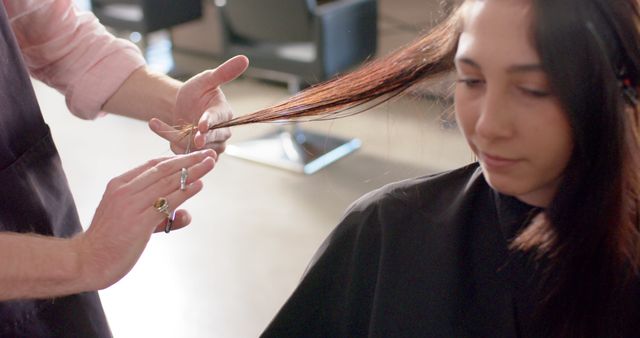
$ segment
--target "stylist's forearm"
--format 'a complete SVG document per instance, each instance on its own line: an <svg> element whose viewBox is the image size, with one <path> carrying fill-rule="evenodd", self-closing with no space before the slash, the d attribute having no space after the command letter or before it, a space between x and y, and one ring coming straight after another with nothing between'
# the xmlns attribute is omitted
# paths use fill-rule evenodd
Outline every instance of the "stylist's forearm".
<svg viewBox="0 0 640 338"><path fill-rule="evenodd" d="M83 258L77 239L65 239L26 234L6 233L0 233L0 301L25 298L45 298L66 295L91 290L94 285L98 285L93 277L83 275Z"/></svg>
<svg viewBox="0 0 640 338"><path fill-rule="evenodd" d="M177 92L181 82L159 73L150 71L147 67L142 67L131 74L114 94L111 98L109 98L103 107L103 111L146 121L154 117L158 118L168 123L171 122Z"/></svg>

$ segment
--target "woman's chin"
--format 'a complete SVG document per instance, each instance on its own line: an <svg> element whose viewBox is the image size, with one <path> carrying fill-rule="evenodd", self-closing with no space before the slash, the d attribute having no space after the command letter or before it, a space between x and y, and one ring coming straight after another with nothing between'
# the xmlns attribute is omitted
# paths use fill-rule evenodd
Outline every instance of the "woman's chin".
<svg viewBox="0 0 640 338"><path fill-rule="evenodd" d="M526 194L527 190L523 185L521 180L517 180L509 177L505 177L501 175L489 175L485 174L485 178L489 186L493 189L497 191L502 194L516 197L519 195Z"/></svg>
<svg viewBox="0 0 640 338"><path fill-rule="evenodd" d="M511 181L494 179L486 179L487 182L491 188L504 195L512 196L525 203L534 206L544 208L548 206L552 199L554 194L550 189L536 189L530 185L526 185L527 182L512 180Z"/></svg>

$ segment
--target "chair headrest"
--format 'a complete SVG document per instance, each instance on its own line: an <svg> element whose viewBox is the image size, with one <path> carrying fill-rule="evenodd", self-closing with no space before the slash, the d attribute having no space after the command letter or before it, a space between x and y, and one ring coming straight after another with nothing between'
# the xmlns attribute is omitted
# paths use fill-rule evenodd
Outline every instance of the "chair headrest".
<svg viewBox="0 0 640 338"><path fill-rule="evenodd" d="M220 8L223 17L224 23L231 32L241 38L252 41L294 42L311 40L313 25L313 12L317 0L227 0L225 5Z"/></svg>

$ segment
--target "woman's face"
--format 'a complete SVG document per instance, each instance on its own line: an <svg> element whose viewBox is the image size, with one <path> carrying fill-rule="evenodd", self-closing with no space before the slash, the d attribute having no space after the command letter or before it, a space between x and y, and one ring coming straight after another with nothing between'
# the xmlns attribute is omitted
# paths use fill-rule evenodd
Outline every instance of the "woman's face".
<svg viewBox="0 0 640 338"><path fill-rule="evenodd" d="M573 150L573 143L568 119L555 96L551 93L547 77L542 70L539 57L531 42L530 28L533 11L529 0L471 0L469 5L455 60L458 81L455 92L456 117L468 143L478 158L488 184L501 193L513 196L528 204L545 207L552 200Z"/></svg>

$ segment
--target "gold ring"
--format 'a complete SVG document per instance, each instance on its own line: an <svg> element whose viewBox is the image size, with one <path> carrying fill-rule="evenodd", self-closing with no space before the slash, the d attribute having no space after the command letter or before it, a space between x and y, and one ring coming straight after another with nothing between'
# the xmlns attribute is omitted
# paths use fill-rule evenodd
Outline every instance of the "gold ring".
<svg viewBox="0 0 640 338"><path fill-rule="evenodd" d="M163 197L159 197L153 204L153 208L159 212L164 213L168 216L170 215L169 208L169 204L167 198Z"/></svg>

